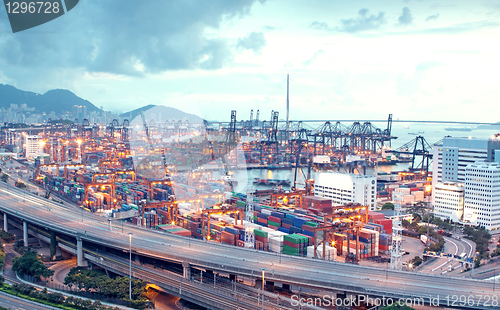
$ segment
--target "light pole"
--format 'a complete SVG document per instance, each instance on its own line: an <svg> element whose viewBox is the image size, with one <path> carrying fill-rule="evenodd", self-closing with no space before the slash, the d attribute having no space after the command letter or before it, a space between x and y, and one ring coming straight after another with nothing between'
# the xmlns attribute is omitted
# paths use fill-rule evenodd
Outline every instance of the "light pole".
<svg viewBox="0 0 500 310"><path fill-rule="evenodd" d="M262 306L262 309L264 309L264 293L265 277L265 271L266 273L267 269L263 268L259 270L263 271L262 272L262 298L261 302Z"/></svg>
<svg viewBox="0 0 500 310"><path fill-rule="evenodd" d="M131 257L132 259L131 250L131 243L132 233L129 233L129 298L131 301L132 297L132 293L131 276Z"/></svg>
<svg viewBox="0 0 500 310"><path fill-rule="evenodd" d="M472 266L471 277L473 277L474 273L474 269L476 258L479 253L480 252L475 252L474 258L473 259Z"/></svg>
<svg viewBox="0 0 500 310"><path fill-rule="evenodd" d="M259 270L263 271L262 272L262 290L264 293L265 278L265 271L266 273L267 269L263 268Z"/></svg>

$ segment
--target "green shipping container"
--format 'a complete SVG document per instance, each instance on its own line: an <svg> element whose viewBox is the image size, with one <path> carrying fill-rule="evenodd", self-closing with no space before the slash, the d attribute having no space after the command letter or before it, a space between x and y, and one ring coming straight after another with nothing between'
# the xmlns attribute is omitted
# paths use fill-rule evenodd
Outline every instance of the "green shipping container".
<svg viewBox="0 0 500 310"><path fill-rule="evenodd" d="M304 223L307 225L313 227L318 227L318 223L308 221Z"/></svg>
<svg viewBox="0 0 500 310"><path fill-rule="evenodd" d="M256 235L264 238L268 238L268 233L264 231L258 229L254 229L255 236Z"/></svg>
<svg viewBox="0 0 500 310"><path fill-rule="evenodd" d="M270 221L268 219L268 225L271 225L275 227L281 227L281 224L276 222Z"/></svg>
<svg viewBox="0 0 500 310"><path fill-rule="evenodd" d="M289 235L285 235L284 237L284 240L294 243L299 244L304 243L308 243L308 238L304 236L301 236L297 234L293 234Z"/></svg>

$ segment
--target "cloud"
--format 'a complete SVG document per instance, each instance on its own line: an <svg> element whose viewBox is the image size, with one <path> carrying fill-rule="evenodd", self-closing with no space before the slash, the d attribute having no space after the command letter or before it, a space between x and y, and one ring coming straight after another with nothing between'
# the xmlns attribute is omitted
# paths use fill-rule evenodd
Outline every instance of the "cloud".
<svg viewBox="0 0 500 310"><path fill-rule="evenodd" d="M241 38L239 38L237 43L237 47L241 49L248 49L252 50L256 53L260 53L262 49L266 44L266 40L263 33L261 32L251 32L248 36Z"/></svg>
<svg viewBox="0 0 500 310"><path fill-rule="evenodd" d="M428 21L437 20L439 18L440 14L438 12L437 14L431 15L427 17L426 17L425 21L428 22Z"/></svg>
<svg viewBox="0 0 500 310"><path fill-rule="evenodd" d="M324 51L322 49L320 50L319 50L310 58L303 62L304 67L305 66L308 66L315 60L320 56L324 55Z"/></svg>
<svg viewBox="0 0 500 310"><path fill-rule="evenodd" d="M325 31L330 31L334 30L333 28L329 27L329 25L325 22L324 22L315 21L311 23L309 27L313 29Z"/></svg>
<svg viewBox="0 0 500 310"><path fill-rule="evenodd" d="M398 25L402 26L406 26L412 24L413 21L413 17L411 11L408 7L404 7L402 11L402 15L398 17Z"/></svg>
<svg viewBox="0 0 500 310"><path fill-rule="evenodd" d="M363 31L374 30L378 29L382 25L386 23L385 15L384 12L379 12L378 15L368 15L369 9L363 8L358 11L359 16L355 18L341 20L341 26L339 30L344 32L353 33Z"/></svg>
<svg viewBox="0 0 500 310"><path fill-rule="evenodd" d="M20 81L26 77L25 71L31 72L30 76L42 83L43 77L62 71L86 72L92 73L105 73L127 76L141 76L175 70L204 69L208 70L222 68L232 61L234 52L233 48L234 42L227 38L206 35L206 29L216 29L225 21L242 18L247 15L256 0L240 0L232 1L216 0L208 2L202 1L153 1L108 0L104 1L81 1L75 9L58 19L19 34L5 34L0 37L0 66L5 76ZM6 18L0 18L0 32L10 32L10 27ZM66 72L67 77L73 73Z"/></svg>
<svg viewBox="0 0 500 310"><path fill-rule="evenodd" d="M264 25L262 28L263 30L268 31L272 31L277 29L277 27L268 25Z"/></svg>
<svg viewBox="0 0 500 310"><path fill-rule="evenodd" d="M423 71L427 71L431 69L436 67L443 66L443 63L436 61L425 61L427 62L422 62L418 64L415 68L415 72Z"/></svg>

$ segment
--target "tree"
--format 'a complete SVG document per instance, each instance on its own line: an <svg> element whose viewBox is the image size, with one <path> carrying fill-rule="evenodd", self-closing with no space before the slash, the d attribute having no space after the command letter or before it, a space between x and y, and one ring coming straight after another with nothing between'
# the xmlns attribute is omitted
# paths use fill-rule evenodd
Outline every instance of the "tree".
<svg viewBox="0 0 500 310"><path fill-rule="evenodd" d="M4 283L5 279L1 274L0 276L0 287L2 287Z"/></svg>
<svg viewBox="0 0 500 310"><path fill-rule="evenodd" d="M388 202L386 203L382 206L382 210L394 210L394 205L392 203Z"/></svg>
<svg viewBox="0 0 500 310"><path fill-rule="evenodd" d="M8 182L6 181L10 178L9 177L8 175L4 173L0 178L1 181L6 182Z"/></svg>
<svg viewBox="0 0 500 310"><path fill-rule="evenodd" d="M129 281L127 277L117 277L113 279L108 277L104 272L96 270L88 270L77 267L73 267L64 280L65 285L78 287L79 289L87 291L97 292L107 297L124 299L128 299L128 295ZM146 282L141 280L132 279L132 300L139 300L145 291Z"/></svg>
<svg viewBox="0 0 500 310"><path fill-rule="evenodd" d="M416 256L411 260L413 261L411 261L414 267L416 267L420 265L423 261L421 260L423 259L418 256Z"/></svg>
<svg viewBox="0 0 500 310"><path fill-rule="evenodd" d="M21 189L25 189L27 187L25 183L18 181L16 181L15 186Z"/></svg>
<svg viewBox="0 0 500 310"><path fill-rule="evenodd" d="M26 275L31 276L36 278L53 276L54 272L53 270L49 269L44 265L39 257L36 252L32 251L26 251L21 257L17 257L13 259L13 264L12 269L18 273L22 275Z"/></svg>

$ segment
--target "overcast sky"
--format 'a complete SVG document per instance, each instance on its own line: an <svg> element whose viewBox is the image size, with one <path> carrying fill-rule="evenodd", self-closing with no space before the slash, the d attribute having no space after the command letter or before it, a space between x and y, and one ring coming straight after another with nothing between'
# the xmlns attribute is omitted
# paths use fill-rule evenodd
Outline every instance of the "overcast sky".
<svg viewBox="0 0 500 310"><path fill-rule="evenodd" d="M13 34L7 21L6 10L0 8L0 83L13 85L21 89L42 93L55 88L65 88L107 110L126 111L150 104L161 104L197 114L208 119L228 120L232 109L238 110L237 119L248 119L251 109L260 110L261 119L270 119L270 110L279 110L281 119L285 117L286 95L286 73L290 74L290 119L385 119L392 112L395 119L483 121L488 122L500 121L498 110L500 95L500 2L492 0L447 1L415 0L393 1L273 0L263 1L243 0L177 1L155 0L84 0L64 16L36 28Z"/></svg>

